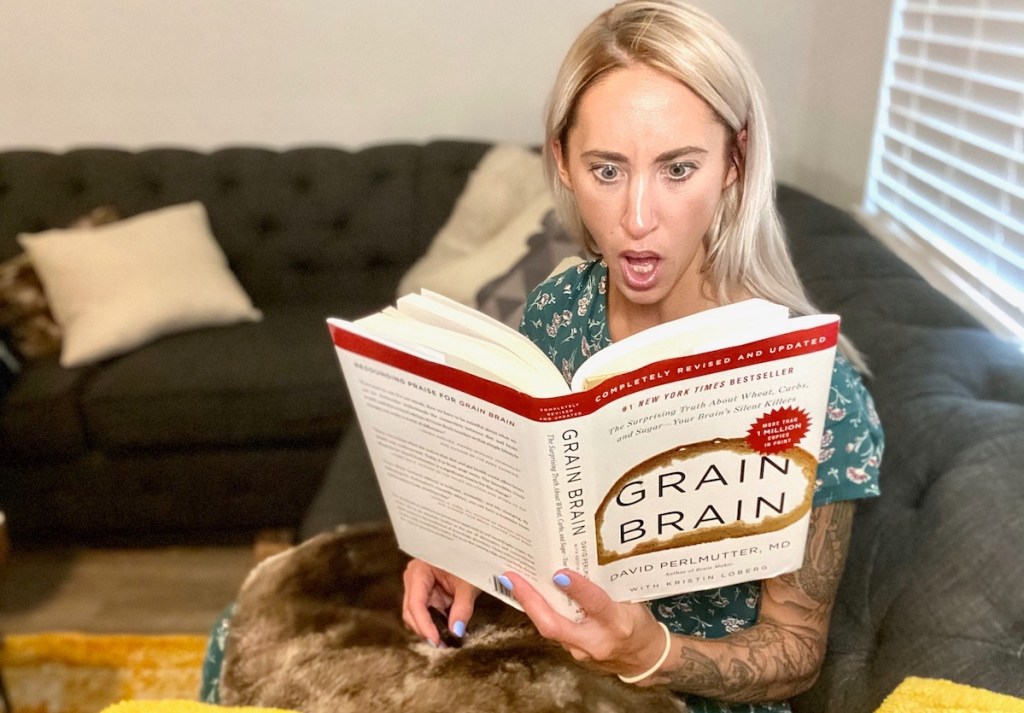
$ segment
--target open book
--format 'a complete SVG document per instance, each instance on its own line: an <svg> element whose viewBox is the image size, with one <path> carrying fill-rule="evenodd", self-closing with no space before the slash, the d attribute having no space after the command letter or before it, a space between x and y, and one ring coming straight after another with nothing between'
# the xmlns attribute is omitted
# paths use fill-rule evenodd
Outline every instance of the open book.
<svg viewBox="0 0 1024 713"><path fill-rule="evenodd" d="M838 333L838 317L832 315L790 316L787 307L752 299L663 324L610 345L587 360L568 383L540 348L506 325L439 295L426 292L401 298L395 306L356 321L329 320L329 328L400 547L516 605L495 577L510 569L528 578L565 616L580 616L574 604L550 580L563 566L579 571L620 600L642 600L776 576L801 566Z"/></svg>

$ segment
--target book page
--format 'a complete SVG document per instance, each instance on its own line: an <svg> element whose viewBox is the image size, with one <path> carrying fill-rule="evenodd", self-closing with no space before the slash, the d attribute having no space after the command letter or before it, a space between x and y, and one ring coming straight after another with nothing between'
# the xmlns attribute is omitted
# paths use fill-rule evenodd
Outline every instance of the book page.
<svg viewBox="0 0 1024 713"><path fill-rule="evenodd" d="M397 306L400 311L415 310L419 319L484 338L513 352L539 369L548 370L554 367L540 349L524 335L518 331L484 313L430 290L424 290L420 293L407 295L398 300Z"/></svg>
<svg viewBox="0 0 1024 713"><path fill-rule="evenodd" d="M346 379L400 547L407 553L451 572L513 605L519 606L494 578L510 569L536 583L569 616L575 615L575 606L549 582L554 569L551 543L556 526L547 516L551 502L548 437L543 432L547 425L533 423L484 398L402 370L382 362L339 350Z"/></svg>
<svg viewBox="0 0 1024 713"><path fill-rule="evenodd" d="M563 395L569 391L565 381L549 361L546 369L538 369L536 364L524 361L520 356L495 343L457 331L447 329L415 319L391 307L353 322L337 321L350 329L404 351L445 364L535 396L544 397Z"/></svg>

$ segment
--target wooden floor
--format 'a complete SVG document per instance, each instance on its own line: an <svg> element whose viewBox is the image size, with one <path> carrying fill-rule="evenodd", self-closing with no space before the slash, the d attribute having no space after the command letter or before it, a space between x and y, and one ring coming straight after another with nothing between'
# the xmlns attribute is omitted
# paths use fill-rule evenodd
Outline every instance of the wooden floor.
<svg viewBox="0 0 1024 713"><path fill-rule="evenodd" d="M15 545L0 578L0 633L32 633L48 631L78 631L90 633L208 633L219 612L233 599L255 560L252 546L171 547L154 549L59 549L19 551Z"/></svg>

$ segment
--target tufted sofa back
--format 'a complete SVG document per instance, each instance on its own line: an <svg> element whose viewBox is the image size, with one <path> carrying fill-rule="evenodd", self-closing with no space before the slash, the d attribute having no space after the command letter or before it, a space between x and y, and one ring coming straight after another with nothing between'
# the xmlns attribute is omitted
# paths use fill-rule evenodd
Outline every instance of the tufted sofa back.
<svg viewBox="0 0 1024 713"><path fill-rule="evenodd" d="M113 205L123 217L195 199L207 206L213 231L225 251L233 270L258 306L318 300L341 289L351 295L366 294L365 304L375 307L390 298L400 276L424 250L449 213L468 176L489 145L462 141L441 141L420 145L383 145L352 152L333 148L303 148L281 151L242 147L203 153L179 149L160 149L132 152L110 149L85 149L56 154L32 151L0 152L0 260L18 253L16 234L64 227L99 205Z"/></svg>

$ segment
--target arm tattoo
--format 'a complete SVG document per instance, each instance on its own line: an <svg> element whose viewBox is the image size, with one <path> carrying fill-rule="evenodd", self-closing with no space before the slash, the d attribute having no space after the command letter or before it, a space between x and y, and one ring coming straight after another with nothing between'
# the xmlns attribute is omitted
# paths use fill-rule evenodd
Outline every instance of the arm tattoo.
<svg viewBox="0 0 1024 713"><path fill-rule="evenodd" d="M841 503L834 508L829 518L811 518L808 536L807 550L802 568L784 577L801 589L819 605L826 605L830 608L844 568L847 547L853 518L854 508L852 504Z"/></svg>
<svg viewBox="0 0 1024 713"><path fill-rule="evenodd" d="M761 702L787 699L806 689L816 678L824 654L831 611L844 564L854 506L844 502L822 507L812 512L803 566L799 571L763 582L761 610L758 622L750 628L713 640L679 636L683 641L682 651L658 679L673 689L720 700L743 702Z"/></svg>

